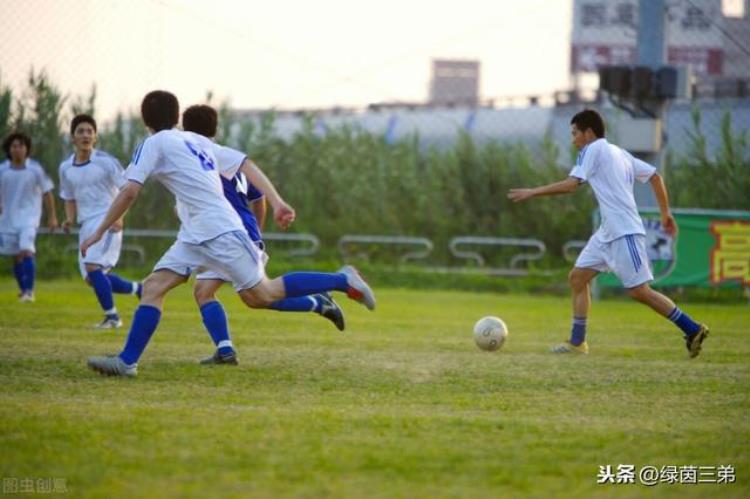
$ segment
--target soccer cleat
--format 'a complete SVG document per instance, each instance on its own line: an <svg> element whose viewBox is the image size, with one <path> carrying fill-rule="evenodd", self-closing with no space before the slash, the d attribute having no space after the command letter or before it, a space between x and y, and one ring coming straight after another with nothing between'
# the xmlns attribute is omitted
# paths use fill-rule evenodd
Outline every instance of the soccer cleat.
<svg viewBox="0 0 750 499"><path fill-rule="evenodd" d="M569 340L554 346L550 349L551 353L562 354L588 354L588 346L585 341L578 345L573 345Z"/></svg>
<svg viewBox="0 0 750 499"><path fill-rule="evenodd" d="M208 357L201 360L199 364L206 365L238 365L238 360L235 352L233 351L227 354L221 355L217 349L211 357Z"/></svg>
<svg viewBox="0 0 750 499"><path fill-rule="evenodd" d="M128 365L117 355L104 356L90 357L87 362L89 368L103 375L114 376L135 377L137 374L137 364Z"/></svg>
<svg viewBox="0 0 750 499"><path fill-rule="evenodd" d="M345 324L343 312L337 303L333 299L329 292L318 294L314 297L319 300L321 304L321 310L319 314L333 322L339 331L343 331L345 328Z"/></svg>
<svg viewBox="0 0 750 499"><path fill-rule="evenodd" d="M345 274L347 281L348 288L346 293L349 298L361 303L370 310L374 310L375 306L375 297L373 291L360 275L356 269L350 265L346 265L339 270L339 272Z"/></svg>
<svg viewBox="0 0 750 499"><path fill-rule="evenodd" d="M122 327L123 324L118 314L108 314L110 315L105 315L104 319L99 323L93 326L96 329L113 329Z"/></svg>
<svg viewBox="0 0 750 499"><path fill-rule="evenodd" d="M705 339L709 334L709 328L705 324L701 324L698 332L691 336L685 336L686 343L686 347L689 353L689 357L693 358L697 357L700 353L702 348L702 344Z"/></svg>
<svg viewBox="0 0 750 499"><path fill-rule="evenodd" d="M19 301L22 302L27 303L31 303L35 302L35 297L33 291L27 291L20 294Z"/></svg>

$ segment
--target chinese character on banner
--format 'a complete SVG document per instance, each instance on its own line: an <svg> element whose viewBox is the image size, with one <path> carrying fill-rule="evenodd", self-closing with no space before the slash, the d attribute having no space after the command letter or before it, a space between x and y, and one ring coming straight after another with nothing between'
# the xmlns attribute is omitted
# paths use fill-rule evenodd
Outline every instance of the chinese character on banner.
<svg viewBox="0 0 750 499"><path fill-rule="evenodd" d="M41 494L44 493L52 493L52 482L51 478L38 478L36 482L36 492Z"/></svg>
<svg viewBox="0 0 750 499"><path fill-rule="evenodd" d="M35 489L34 487L35 485L33 478L24 478L20 480L20 486L19 493L34 493Z"/></svg>
<svg viewBox="0 0 750 499"><path fill-rule="evenodd" d="M716 483L716 466L700 466L698 470L698 483Z"/></svg>
<svg viewBox="0 0 750 499"><path fill-rule="evenodd" d="M717 483L722 484L733 483L736 481L735 470L733 465L720 465L717 469Z"/></svg>
<svg viewBox="0 0 750 499"><path fill-rule="evenodd" d="M67 488L66 479L64 478L53 478L53 492L58 493L66 493L68 492Z"/></svg>
<svg viewBox="0 0 750 499"><path fill-rule="evenodd" d="M679 472L677 466L673 465L662 466L660 473L660 479L661 483L674 484L678 483L679 479Z"/></svg>
<svg viewBox="0 0 750 499"><path fill-rule="evenodd" d="M626 465L620 464L617 468L616 483L621 484L631 484L635 483L635 466L630 464Z"/></svg>
<svg viewBox="0 0 750 499"><path fill-rule="evenodd" d="M3 486L2 490L4 494L18 493L18 479L14 477L3 477Z"/></svg>
<svg viewBox="0 0 750 499"><path fill-rule="evenodd" d="M710 229L717 241L711 253L711 282L716 283L732 280L738 280L745 286L750 285L750 223L737 221L712 222Z"/></svg>
<svg viewBox="0 0 750 499"><path fill-rule="evenodd" d="M611 483L615 483L615 476L612 469L612 465L605 465L607 466L599 465L599 471L597 477L597 484Z"/></svg>
<svg viewBox="0 0 750 499"><path fill-rule="evenodd" d="M697 484L697 467L693 465L688 465L680 467L680 483L685 484Z"/></svg>

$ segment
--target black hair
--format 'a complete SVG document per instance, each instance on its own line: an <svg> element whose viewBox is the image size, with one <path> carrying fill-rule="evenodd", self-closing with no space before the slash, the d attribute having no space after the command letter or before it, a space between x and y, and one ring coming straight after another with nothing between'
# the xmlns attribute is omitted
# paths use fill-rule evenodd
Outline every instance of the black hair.
<svg viewBox="0 0 750 499"><path fill-rule="evenodd" d="M583 132L587 129L591 129L594 134L597 138L601 138L605 137L605 125L602 116L596 111L592 109L586 109L576 114L572 119L570 123L576 126L579 131Z"/></svg>
<svg viewBox="0 0 750 499"><path fill-rule="evenodd" d="M142 118L146 126L152 129L155 133L164 130L172 129L179 122L179 104L176 96L169 92L160 90L156 90L148 93L143 99L141 106L141 112Z"/></svg>
<svg viewBox="0 0 750 499"><path fill-rule="evenodd" d="M3 142L2 146L5 153L8 159L11 159L10 149L13 142L17 140L22 142L26 146L27 152L27 157L30 155L32 142L30 137L26 134L22 132L14 132L9 135Z"/></svg>
<svg viewBox="0 0 750 499"><path fill-rule="evenodd" d="M70 127L70 131L71 135L74 135L76 128L82 123L86 123L90 124L93 128L96 133L97 129L97 124L94 118L87 114L78 114L72 119Z"/></svg>
<svg viewBox="0 0 750 499"><path fill-rule="evenodd" d="M183 112L182 119L183 130L197 133L206 137L214 138L217 132L218 120L218 115L216 110L210 106L206 105L192 105Z"/></svg>

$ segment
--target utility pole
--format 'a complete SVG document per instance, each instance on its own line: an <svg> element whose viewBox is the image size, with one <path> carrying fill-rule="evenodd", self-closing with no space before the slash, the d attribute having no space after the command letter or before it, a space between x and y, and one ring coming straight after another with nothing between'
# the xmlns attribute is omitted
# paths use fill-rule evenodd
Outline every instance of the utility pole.
<svg viewBox="0 0 750 499"><path fill-rule="evenodd" d="M637 57L636 65L648 67L654 71L665 65L666 59L666 11L665 0L638 0ZM653 114L652 119L656 122L652 132L659 135L653 138L658 146L657 151L639 154L639 158L653 165L662 173L664 154L663 132L665 125L666 99L648 99L644 106ZM649 186L636 183L635 192L636 200L640 206L656 207L656 201L652 191Z"/></svg>

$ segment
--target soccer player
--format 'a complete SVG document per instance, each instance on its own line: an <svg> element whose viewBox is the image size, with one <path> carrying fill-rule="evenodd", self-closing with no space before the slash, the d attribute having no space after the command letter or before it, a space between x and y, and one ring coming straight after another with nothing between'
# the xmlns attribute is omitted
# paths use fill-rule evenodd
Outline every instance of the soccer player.
<svg viewBox="0 0 750 499"><path fill-rule="evenodd" d="M119 190L125 184L124 171L117 159L105 152L94 148L97 141L97 124L93 117L81 113L72 119L70 127L71 139L75 153L59 165L60 195L64 202L66 218L62 228L68 233L76 218L81 225L79 233L79 243L89 237L99 225ZM89 249L85 258L79 253L79 268L83 278L91 286L104 313L104 319L94 327L101 329L120 328L122 323L113 299L113 292L140 296L140 283L125 280L112 271L120 256L123 235L122 220L117 220L100 241Z"/></svg>
<svg viewBox="0 0 750 499"><path fill-rule="evenodd" d="M29 136L18 131L8 136L3 143L3 149L8 159L0 163L0 254L13 256L14 273L19 289L19 298L21 302L32 302L36 299L34 295L35 273L35 240L42 213L42 197L44 200L49 230L54 230L58 227L54 199L52 192L54 185L40 164L29 157L31 150L31 140Z"/></svg>
<svg viewBox="0 0 750 499"><path fill-rule="evenodd" d="M223 195L220 172L231 178L236 172L218 162L216 152L222 148L204 136L174 129L179 119L179 105L176 97L167 91L152 91L144 97L141 107L142 117L151 134L136 150L126 173L127 182L113 202L106 216L92 235L81 243L81 252L85 256L89 248L101 239L114 222L119 220L136 199L143 184L149 176L153 176L175 195L181 224L176 241L157 263L153 271L143 283L142 300L137 309L123 350L116 356L92 357L87 361L90 368L102 374L133 377L137 374L137 363L160 321L164 297L173 288L187 281L190 274L198 268L206 268L228 276L245 305L254 308L265 308L284 298L311 295L335 290L342 291L371 310L375 308L375 295L353 267L347 266L336 273L302 272L289 273L271 280L265 275L262 251L251 241L237 213ZM294 210L280 198L269 198L276 223L284 229L294 220ZM249 180L268 194L263 173L256 168L250 171Z"/></svg>
<svg viewBox="0 0 750 499"><path fill-rule="evenodd" d="M197 275L194 290L194 296L201 313L203 322L217 349L214 355L203 360L201 364L237 364L237 356L230 338L226 316L222 306L215 296L216 291L230 279L214 271L208 270ZM220 162L241 165L237 174L230 178L221 177L224 195L239 215L252 242L263 251L264 247L260 230L260 226L265 217L264 213L257 215L247 207L251 201L255 209L259 211L265 200L264 194L248 181L244 171L257 167L244 153L225 147L220 152L226 159L219 159ZM331 320L340 331L345 328L343 313L337 303L327 293L310 296L283 299L271 304L269 308L290 312L314 312ZM210 139L215 138L218 121L218 115L215 109L206 105L194 105L185 110L182 117L183 130L199 134ZM269 184L270 197L277 197L278 193Z"/></svg>
<svg viewBox="0 0 750 499"><path fill-rule="evenodd" d="M507 197L516 203L540 196L572 193L584 182L591 184L600 209L602 222L579 256L569 276L573 297L573 316L571 336L569 340L552 348L553 353L588 353L586 338L586 324L590 306L590 282L600 272L613 271L622 282L629 295L671 321L683 332L690 358L699 355L703 342L709 333L708 327L694 321L667 297L651 288L649 284L653 279L645 246L645 230L637 209L633 193L634 180L650 184L659 206L662 228L674 238L677 233L677 226L669 207L667 190L662 179L654 167L634 157L626 151L608 142L605 137L605 128L603 118L595 110L587 109L575 115L571 121L572 142L580 150L576 164L565 180L539 187L510 189Z"/></svg>

